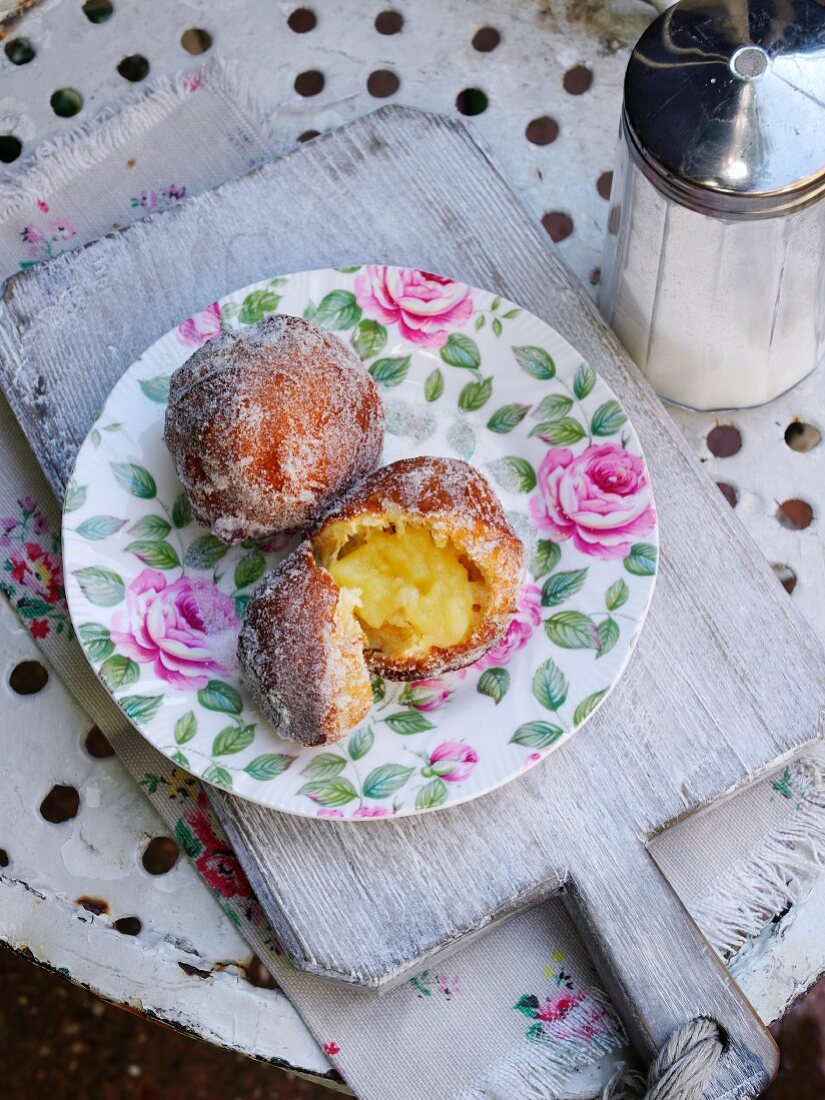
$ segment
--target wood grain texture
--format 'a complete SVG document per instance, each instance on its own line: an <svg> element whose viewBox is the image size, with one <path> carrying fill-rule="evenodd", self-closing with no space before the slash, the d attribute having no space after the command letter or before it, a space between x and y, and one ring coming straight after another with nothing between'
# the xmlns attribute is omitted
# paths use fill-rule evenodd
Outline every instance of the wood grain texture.
<svg viewBox="0 0 825 1100"><path fill-rule="evenodd" d="M643 839L774 768L822 735L825 674L820 649L764 561L552 246L459 123L390 107L214 191L11 281L0 320L0 380L54 487L62 490L78 445L117 377L159 334L217 297L254 280L289 271L370 261L407 264L447 273L511 297L556 327L616 390L638 429L652 474L661 524L661 572L648 621L623 680L583 730L520 780L470 804L422 817L354 826L292 818L211 791L211 796L291 961L306 970L369 988L388 987L493 923L562 888L641 1048L651 1050L677 1024L699 1013L717 1018L732 1038L717 1097L766 1084L773 1062L772 1044L644 850Z"/></svg>

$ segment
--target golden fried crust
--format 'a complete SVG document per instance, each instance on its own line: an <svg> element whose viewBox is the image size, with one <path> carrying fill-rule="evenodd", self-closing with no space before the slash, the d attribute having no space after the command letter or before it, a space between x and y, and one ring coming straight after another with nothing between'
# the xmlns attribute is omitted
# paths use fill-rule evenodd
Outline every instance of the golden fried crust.
<svg viewBox="0 0 825 1100"><path fill-rule="evenodd" d="M374 468L383 447L384 411L378 390L358 358L335 336L297 316L275 315L239 332L225 332L201 347L172 375L164 438L198 521L223 541L231 543L309 526L350 484Z"/></svg>
<svg viewBox="0 0 825 1100"><path fill-rule="evenodd" d="M502 638L517 608L523 565L523 547L506 518L500 502L484 476L462 460L424 456L401 460L379 469L351 489L339 503L335 504L311 537L318 561L325 564L347 539L346 531L357 520L425 524L435 536L444 533L482 573L491 597L479 624L462 644L446 648L435 648L415 659L390 658L375 648L364 653L369 668L392 680L412 680L430 677L472 664Z"/></svg>
<svg viewBox="0 0 825 1100"><path fill-rule="evenodd" d="M315 565L311 545L304 541L290 557L261 579L250 601L238 644L238 655L247 686L261 712L268 718L278 736L308 746L330 743L342 737L369 712L373 699L368 673L361 654L362 637L350 609L341 606L341 592L328 573Z"/></svg>

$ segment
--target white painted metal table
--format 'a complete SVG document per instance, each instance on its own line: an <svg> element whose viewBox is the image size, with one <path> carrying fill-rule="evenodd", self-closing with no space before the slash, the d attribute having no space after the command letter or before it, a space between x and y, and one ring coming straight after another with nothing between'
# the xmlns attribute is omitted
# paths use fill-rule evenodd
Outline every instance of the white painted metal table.
<svg viewBox="0 0 825 1100"><path fill-rule="evenodd" d="M656 11L642 0L593 4L449 0L400 0L393 8L336 0L321 0L306 7L269 0L116 1L108 19L105 0L47 0L9 26L0 70L0 158L30 151L141 84L127 76L178 72L195 60L185 46L235 59L286 149L295 141L358 116L387 99L437 111L471 113L478 134L587 287L597 282L623 70L628 48ZM40 659L37 649L4 601L0 606L1 728L6 764L0 782L0 939L111 999L180 1025L203 1038L319 1076L329 1072L326 1060L285 996L249 981L261 979L249 951L185 859L163 874L149 874L142 854L162 825L115 757L97 758L87 750L89 722L54 676L38 694L18 695L8 681L20 661ZM674 416L789 589L819 636L825 638L825 553L818 516L825 504L824 449L817 445L825 416L825 391L816 375L767 408L718 418L673 409ZM764 1020L774 1020L825 968L825 930L814 918L825 895L825 877L808 898L739 953L731 968ZM51 825L38 813L41 800L56 783L77 788L87 812L74 821ZM595 1072L580 1075L576 1095L591 1095Z"/></svg>

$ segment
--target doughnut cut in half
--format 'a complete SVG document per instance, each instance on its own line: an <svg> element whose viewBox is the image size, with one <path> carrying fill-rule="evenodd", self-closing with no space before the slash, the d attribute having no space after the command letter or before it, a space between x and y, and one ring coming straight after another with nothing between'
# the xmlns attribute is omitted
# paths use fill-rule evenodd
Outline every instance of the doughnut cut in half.
<svg viewBox="0 0 825 1100"><path fill-rule="evenodd" d="M376 385L356 355L339 338L299 317L277 314L238 332L224 332L198 349L172 376L163 436L198 521L227 544L311 526L343 491L374 468L383 450L384 410Z"/></svg>
<svg viewBox="0 0 825 1100"><path fill-rule="evenodd" d="M317 567L310 542L303 542L288 559L261 579L250 601L238 645L238 655L247 686L256 704L281 737L310 747L336 741L368 714L372 703L370 676L363 657L364 635L354 613L355 594L339 588L327 571Z"/></svg>
<svg viewBox="0 0 825 1100"><path fill-rule="evenodd" d="M378 470L350 492L293 555L261 580L250 601L238 648L241 666L258 707L282 737L310 746L336 741L368 714L372 701L370 670L399 681L426 678L473 663L502 638L516 609L522 574L523 549L489 484L479 472L460 460L424 457L403 460Z"/></svg>
<svg viewBox="0 0 825 1100"><path fill-rule="evenodd" d="M411 680L433 676L472 664L502 638L516 610L523 570L523 547L506 518L502 506L486 479L468 463L449 458L418 457L397 461L374 472L349 491L311 537L317 563L353 603L355 616L365 637L364 658L370 669L392 680Z"/></svg>

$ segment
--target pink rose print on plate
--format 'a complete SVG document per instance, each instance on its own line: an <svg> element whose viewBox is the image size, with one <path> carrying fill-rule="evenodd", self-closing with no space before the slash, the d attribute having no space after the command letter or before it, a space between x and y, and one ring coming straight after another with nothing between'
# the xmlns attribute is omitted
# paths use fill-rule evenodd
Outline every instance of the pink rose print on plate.
<svg viewBox="0 0 825 1100"><path fill-rule="evenodd" d="M464 742L444 742L429 754L429 764L422 769L422 776L437 776L447 782L463 782L469 777L479 758L476 750Z"/></svg>
<svg viewBox="0 0 825 1100"><path fill-rule="evenodd" d="M448 701L452 694L452 690L444 680L437 678L433 678L411 682L404 690L399 701L403 704L422 712L433 711L440 708Z"/></svg>
<svg viewBox="0 0 825 1100"><path fill-rule="evenodd" d="M634 539L653 530L656 520L651 488L642 459L631 454L617 443L590 445L578 458L567 448L550 448L537 470L538 491L530 499L530 511L538 532L560 541L572 538L577 549L584 553L603 559L623 558L628 554Z"/></svg>
<svg viewBox="0 0 825 1100"><path fill-rule="evenodd" d="M217 336L221 331L221 315L219 303L216 301L180 324L177 329L177 337L179 342L186 347L196 348Z"/></svg>
<svg viewBox="0 0 825 1100"><path fill-rule="evenodd" d="M392 268L368 265L355 281L356 302L368 316L387 324L395 324L403 338L423 347L439 348L447 341L448 329L462 326L472 315L473 307L470 287L443 276L407 268Z"/></svg>
<svg viewBox="0 0 825 1100"><path fill-rule="evenodd" d="M503 639L474 664L474 668L481 670L491 667L500 667L508 663L514 654L524 648L541 622L541 591L536 585L526 584L519 598L517 612L510 624Z"/></svg>
<svg viewBox="0 0 825 1100"><path fill-rule="evenodd" d="M129 586L126 592L126 609L115 612L111 624L111 639L121 653L139 663L153 663L154 674L180 690L201 690L214 673L223 674L234 668L237 636L240 624L235 612L233 600L206 581L182 577L170 584L160 571L144 569Z"/></svg>

